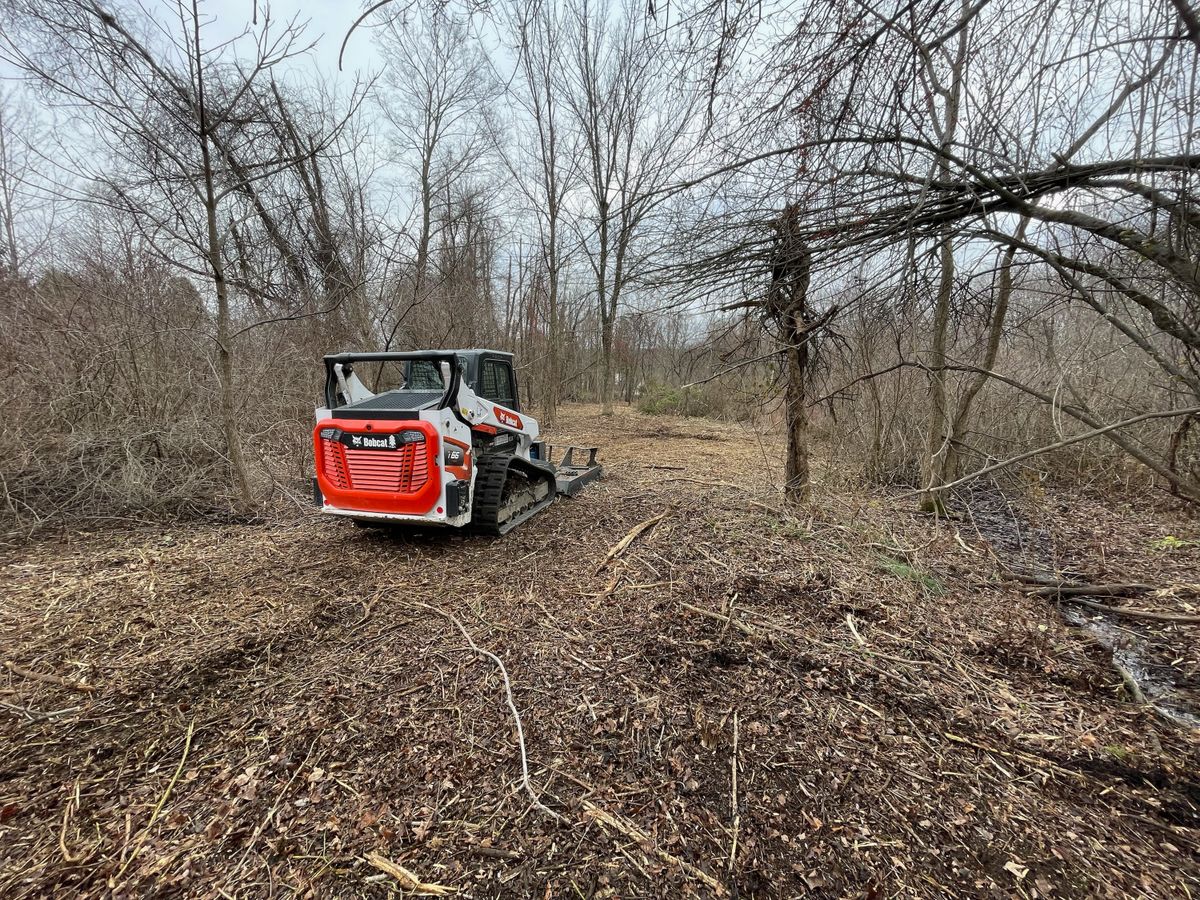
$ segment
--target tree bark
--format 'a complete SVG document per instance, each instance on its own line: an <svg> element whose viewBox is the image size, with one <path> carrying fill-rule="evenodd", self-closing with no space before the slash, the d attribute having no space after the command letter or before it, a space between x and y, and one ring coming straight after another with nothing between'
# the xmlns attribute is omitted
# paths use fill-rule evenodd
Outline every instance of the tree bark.
<svg viewBox="0 0 1200 900"><path fill-rule="evenodd" d="M785 472L785 495L790 501L797 502L807 499L810 487L809 436L809 419L807 401L807 376L809 360L809 347L802 328L796 328L797 318L789 315L786 333L791 344L786 351L787 365L787 385L785 393L788 445Z"/></svg>
<svg viewBox="0 0 1200 900"><path fill-rule="evenodd" d="M217 329L219 392L219 406L227 453L235 486L242 503L249 507L254 501L247 465L244 457L237 425L237 407L233 379L233 362L229 294L222 253L222 245L217 220L217 204L201 61L200 26L197 2L192 1L194 50L196 63L197 108L200 146L202 160L207 234L207 255L212 275L217 304Z"/></svg>
<svg viewBox="0 0 1200 900"><path fill-rule="evenodd" d="M948 231L942 235L939 247L940 276L934 314L930 364L929 413L925 483L927 490L922 494L920 507L927 512L944 513L944 503L941 493L933 490L946 482L952 455L952 417L948 402L948 373L946 367L946 354L955 269L952 234ZM926 74L934 89L945 101L940 137L941 153L936 164L943 180L949 180L952 175L948 153L956 138L959 119L964 69L967 58L969 27L963 26L958 33L957 50L951 65L949 88L942 88L926 52ZM962 21L969 22L970 1L962 0Z"/></svg>
<svg viewBox="0 0 1200 900"><path fill-rule="evenodd" d="M608 263L609 259L609 210L607 201L602 199L598 205L599 221L599 257L596 269L598 307L601 323L601 381L600 392L603 417L613 415L612 394L612 363L613 323L609 311Z"/></svg>
<svg viewBox="0 0 1200 900"><path fill-rule="evenodd" d="M796 204L788 204L775 224L776 234L771 277L766 306L768 314L774 321L784 344L786 453L785 466L785 497L792 502L801 502L808 498L810 488L808 378L811 356L809 341L810 312L807 304L812 254L799 236L799 211Z"/></svg>

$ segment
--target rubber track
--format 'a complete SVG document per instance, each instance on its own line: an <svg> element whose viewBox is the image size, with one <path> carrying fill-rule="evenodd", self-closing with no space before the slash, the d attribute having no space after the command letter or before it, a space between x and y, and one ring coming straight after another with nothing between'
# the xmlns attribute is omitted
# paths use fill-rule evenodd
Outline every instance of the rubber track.
<svg viewBox="0 0 1200 900"><path fill-rule="evenodd" d="M500 526L497 520L503 495L503 489L512 457L504 454L490 454L479 459L473 491L471 529L481 533L498 535Z"/></svg>
<svg viewBox="0 0 1200 900"><path fill-rule="evenodd" d="M504 487L513 462L522 462L509 454L498 453L484 456L479 461L474 486L474 495L472 501L472 518L470 524L471 529L482 534L502 535L552 503L555 498L555 487L552 481L549 495L542 503L529 509L514 521L500 523L498 518L503 500ZM536 472L530 471L531 481Z"/></svg>

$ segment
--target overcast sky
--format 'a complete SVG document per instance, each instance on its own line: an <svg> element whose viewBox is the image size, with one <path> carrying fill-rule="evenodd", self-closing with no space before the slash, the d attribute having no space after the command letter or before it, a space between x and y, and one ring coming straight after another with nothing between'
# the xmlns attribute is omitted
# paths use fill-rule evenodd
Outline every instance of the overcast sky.
<svg viewBox="0 0 1200 900"><path fill-rule="evenodd" d="M343 84L352 85L357 74L365 77L378 72L382 61L376 48L370 23L381 19L385 12L378 12L356 29L347 46L343 72L338 72L338 52L347 31L367 6L354 1L342 2L335 0L275 0L269 3L258 0L259 23L269 5L271 18L281 24L296 16L299 22L308 22L304 35L306 42L316 42L313 51L289 64L294 71L316 71ZM210 47L237 35L251 24L256 0L201 0L201 13L205 18L204 45ZM12 82L21 80L20 72L5 62L0 60L0 79ZM152 0L146 0L144 7L157 16L168 16L171 9Z"/></svg>
<svg viewBox="0 0 1200 900"><path fill-rule="evenodd" d="M304 35L307 41L316 41L316 45L307 58L296 62L297 66L314 67L327 76L337 76L348 83L352 82L356 73L366 75L378 70L380 62L368 23L384 16L383 10L377 13L355 31L348 43L344 59L344 71L338 76L338 52L347 31L365 8L364 4L334 0L274 0L268 4L262 0L258 0L260 23L265 9L269 6L271 17L281 23L297 17L300 22L309 21ZM221 37L231 37L250 24L256 0L210 0L201 7L214 20L209 30L209 44Z"/></svg>

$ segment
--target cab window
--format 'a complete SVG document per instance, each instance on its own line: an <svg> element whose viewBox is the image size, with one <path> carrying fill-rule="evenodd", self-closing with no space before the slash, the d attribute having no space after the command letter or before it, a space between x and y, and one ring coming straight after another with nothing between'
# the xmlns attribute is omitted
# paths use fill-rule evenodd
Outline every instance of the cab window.
<svg viewBox="0 0 1200 900"><path fill-rule="evenodd" d="M516 392L510 362L492 359L486 359L483 363L481 378L481 395L486 398L506 407L513 409L517 408Z"/></svg>
<svg viewBox="0 0 1200 900"><path fill-rule="evenodd" d="M444 389L441 373L436 362L429 360L415 360L409 362L407 382L405 386L408 390L421 391L440 391Z"/></svg>

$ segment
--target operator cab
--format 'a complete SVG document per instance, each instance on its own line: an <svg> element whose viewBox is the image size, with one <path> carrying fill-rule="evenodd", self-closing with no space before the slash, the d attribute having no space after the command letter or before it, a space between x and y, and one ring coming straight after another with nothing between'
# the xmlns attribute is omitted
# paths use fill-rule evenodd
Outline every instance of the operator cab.
<svg viewBox="0 0 1200 900"><path fill-rule="evenodd" d="M431 351L419 355L426 357L384 361L332 362L327 369L326 399L328 408L342 418L409 418L419 411L443 406L455 374L479 397L516 412L521 410L519 392L512 353L485 349L458 350ZM456 358L458 373L449 372L448 357Z"/></svg>
<svg viewBox="0 0 1200 900"><path fill-rule="evenodd" d="M517 412L521 410L517 380L512 354L499 351L474 349L456 352L463 370L466 382L478 396Z"/></svg>

